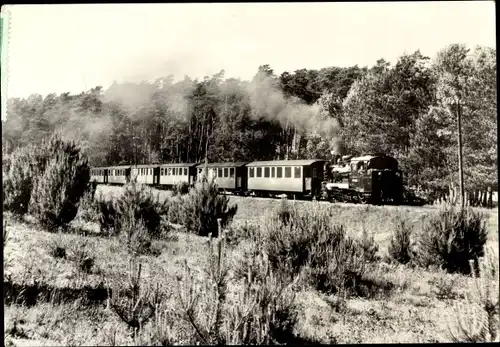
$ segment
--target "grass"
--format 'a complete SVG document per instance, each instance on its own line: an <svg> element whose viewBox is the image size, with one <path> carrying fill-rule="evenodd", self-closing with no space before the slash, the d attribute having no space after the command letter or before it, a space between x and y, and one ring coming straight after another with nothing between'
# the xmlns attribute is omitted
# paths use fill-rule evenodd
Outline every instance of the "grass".
<svg viewBox="0 0 500 347"><path fill-rule="evenodd" d="M176 296L177 280L184 281L184 266L186 262L196 275L203 270L208 258L207 238L173 230L168 240L153 240L154 253L136 256L141 265L141 288L148 292L161 291L155 315L145 323L141 333L135 334L112 309L107 300L92 302L81 298L61 300L64 295L48 295L31 306L4 300L4 343L18 345L129 345L160 344L165 341L181 344L193 344L191 340L183 338L188 328L178 316L180 306ZM298 317L296 333L302 337L322 343L405 343L450 342L448 321L455 313L456 305L467 303L467 294L473 285L473 278L457 274L447 274L440 270L426 270L395 263L375 262L370 271L372 278L392 283L394 288L389 293L368 299L359 297L346 297L322 293L304 284L295 288L295 300ZM101 235L94 224L78 221L72 222L74 233L50 233L33 226L29 221L19 222L4 213L9 229L9 237L4 249L4 280L22 286L44 286L54 292L66 293L68 289L99 288L103 285L113 288L123 287L129 278L130 254L116 238ZM421 227L422 217L436 209L432 206L414 207L374 206L320 203L321 207L333 209L335 223L344 224L349 235L361 237L363 230L372 235L379 246L378 254L382 256L387 253L394 226L392 217L396 212L405 214L417 230ZM239 205L232 227L247 225L263 226L265 212L279 207L280 201L276 199L244 198L230 196L230 203ZM488 215L488 246L498 251L498 210L484 210ZM251 244L247 234L241 241L229 246L227 256L231 269L235 267L243 253ZM120 187L98 187L109 198L121 193ZM92 258L92 267L81 267L81 258ZM306 208L310 202L296 201L297 208ZM76 248L83 248L84 256L77 257ZM233 284L228 290L234 293L239 289ZM171 193L162 191L159 196L164 197Z"/></svg>

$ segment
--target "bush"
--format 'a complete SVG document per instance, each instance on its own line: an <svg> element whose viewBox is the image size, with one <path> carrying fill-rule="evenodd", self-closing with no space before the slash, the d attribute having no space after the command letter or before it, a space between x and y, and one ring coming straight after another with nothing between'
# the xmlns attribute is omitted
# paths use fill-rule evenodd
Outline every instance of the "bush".
<svg viewBox="0 0 500 347"><path fill-rule="evenodd" d="M485 222L485 216L471 208L457 209L450 205L446 205L440 212L430 217L424 224L423 230L419 237L416 252L418 263L423 266L437 265L443 268L450 273L458 272L464 274L470 274L470 270L469 261L474 261L476 270L478 258L483 256L484 252L484 248L487 238L487 234Z"/></svg>
<svg viewBox="0 0 500 347"><path fill-rule="evenodd" d="M111 199L107 200L103 198L102 193L96 200L95 205L98 212L101 230L116 233L124 232L127 240L133 237L139 237L139 234L133 236L132 233L138 230L141 225L145 228L150 237L160 237L165 230L162 223L162 215L166 214L167 199L161 204L159 194L155 197L151 189L139 183L133 181L124 186L124 192L120 196L113 200Z"/></svg>
<svg viewBox="0 0 500 347"><path fill-rule="evenodd" d="M412 255L410 245L411 247L411 236L412 228L409 222L402 216L398 215L395 219L395 230L393 234L388 248L389 256L393 259L400 263L405 264L409 263L411 259Z"/></svg>
<svg viewBox="0 0 500 347"><path fill-rule="evenodd" d="M173 196L174 195L184 195L188 193L190 188L190 185L186 182L180 182L176 184L172 187Z"/></svg>
<svg viewBox="0 0 500 347"><path fill-rule="evenodd" d="M191 329L192 343L207 344L229 344L233 345L297 343L305 342L293 334L297 323L297 310L295 306L294 296L289 287L280 279L279 274L272 273L269 261L264 256L248 259L252 264L251 268L257 272L257 276L248 275L243 281L238 280L233 287L240 288L234 294L229 291L228 281L232 279L229 275L229 267L226 261L226 251L225 236L215 241L209 239L209 259L204 278L196 278L185 262L185 274L183 280L178 279L179 283L178 297L184 319Z"/></svg>
<svg viewBox="0 0 500 347"><path fill-rule="evenodd" d="M218 187L213 180L200 179L193 188L189 190L189 193L176 200L178 204L178 213L177 218L179 223L182 224L191 232L201 236L207 236L211 233L215 238L218 234L218 227L217 220L221 218L221 225L223 229L229 225L237 211L237 205L229 206L229 200L227 196L218 194Z"/></svg>
<svg viewBox="0 0 500 347"><path fill-rule="evenodd" d="M56 138L45 144L47 152L54 154L45 164L45 170L34 182L29 205L29 212L44 226L48 228L54 228L67 225L76 217L78 210L80 200L86 191L90 180L90 170L87 160L81 153L79 148L73 143L62 143ZM48 158L41 158L42 161Z"/></svg>
<svg viewBox="0 0 500 347"><path fill-rule="evenodd" d="M78 212L78 217L87 222L98 222L98 205L95 198L96 186L95 180L89 183L89 184L85 192L80 201Z"/></svg>
<svg viewBox="0 0 500 347"><path fill-rule="evenodd" d="M309 209L299 213L295 206L287 207L289 215L286 219L282 218L284 214L279 212L271 216L265 224L267 229L264 235L264 248L274 269L292 278L302 270L313 286L324 292L336 292L346 287L355 287L364 273L364 252L359 243L347 236L343 225L336 226L332 222L332 209L322 209L319 203L312 203ZM286 207L282 206L281 212Z"/></svg>
<svg viewBox="0 0 500 347"><path fill-rule="evenodd" d="M3 178L3 206L5 210L13 212L16 216L21 216L27 213L34 181L37 173L36 166L36 146L29 146L27 147L17 149L11 156L11 161L8 169Z"/></svg>
<svg viewBox="0 0 500 347"><path fill-rule="evenodd" d="M471 269L474 279L471 287L467 294L465 303L457 303L454 308L453 317L454 325L449 327L449 334L453 342L500 342L499 325L499 316L500 312L499 297L499 264L498 253L493 252L493 249L489 249L485 253L484 257L479 260L479 267L478 276L475 276L476 269Z"/></svg>
<svg viewBox="0 0 500 347"><path fill-rule="evenodd" d="M377 255L379 248L378 244L375 242L373 234L368 234L368 233L363 225L362 235L360 239L356 240L363 253L364 259L368 262L374 262L380 259Z"/></svg>

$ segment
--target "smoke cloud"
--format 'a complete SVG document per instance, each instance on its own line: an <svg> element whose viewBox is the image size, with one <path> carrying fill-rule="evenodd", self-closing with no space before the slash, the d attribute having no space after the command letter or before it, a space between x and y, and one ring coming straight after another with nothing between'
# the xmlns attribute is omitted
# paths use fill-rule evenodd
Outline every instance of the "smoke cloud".
<svg viewBox="0 0 500 347"><path fill-rule="evenodd" d="M316 103L312 105L308 105L298 98L295 97L287 98L277 85L273 77L268 75L264 72L259 72L247 88L254 117L271 121L276 121L286 128L294 127L301 135L317 135L329 142L331 150L337 152L341 152L341 146L339 134L340 126L336 119L329 116L320 103Z"/></svg>

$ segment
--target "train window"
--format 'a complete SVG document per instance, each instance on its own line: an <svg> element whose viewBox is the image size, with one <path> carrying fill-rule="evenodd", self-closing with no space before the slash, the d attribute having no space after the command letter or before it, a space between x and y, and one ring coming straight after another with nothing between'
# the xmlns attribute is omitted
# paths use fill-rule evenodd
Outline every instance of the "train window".
<svg viewBox="0 0 500 347"><path fill-rule="evenodd" d="M217 177L223 177L223 170L224 169L221 168L217 169Z"/></svg>
<svg viewBox="0 0 500 347"><path fill-rule="evenodd" d="M226 179L229 175L228 171L230 170L228 168L224 168L224 176Z"/></svg>
<svg viewBox="0 0 500 347"><path fill-rule="evenodd" d="M170 168L168 168L167 174L168 176L172 175L172 169Z"/></svg>
<svg viewBox="0 0 500 347"><path fill-rule="evenodd" d="M263 168L259 167L257 168L256 177L262 177L262 169Z"/></svg>
<svg viewBox="0 0 500 347"><path fill-rule="evenodd" d="M291 176L291 167L285 167L285 178L291 178L292 174Z"/></svg>
<svg viewBox="0 0 500 347"><path fill-rule="evenodd" d="M187 168L184 168L184 176L187 176L188 175Z"/></svg>
<svg viewBox="0 0 500 347"><path fill-rule="evenodd" d="M277 173L276 177L278 178L282 178L282 167L277 167Z"/></svg>
<svg viewBox="0 0 500 347"><path fill-rule="evenodd" d="M249 169L249 177L252 177L253 179L254 175L254 168L252 167L250 168Z"/></svg>
<svg viewBox="0 0 500 347"><path fill-rule="evenodd" d="M176 176L178 175L178 168L173 168L173 175Z"/></svg>
<svg viewBox="0 0 500 347"><path fill-rule="evenodd" d="M270 169L269 167L265 167L264 170L264 177L268 178L270 175Z"/></svg>
<svg viewBox="0 0 500 347"><path fill-rule="evenodd" d="M230 172L229 170L230 174L230 178L234 178L235 169L234 168L230 168Z"/></svg>
<svg viewBox="0 0 500 347"><path fill-rule="evenodd" d="M294 178L301 178L301 168L299 167L295 167L294 170Z"/></svg>
<svg viewBox="0 0 500 347"><path fill-rule="evenodd" d="M272 167L271 170L271 177L274 178L275 176L275 167Z"/></svg>

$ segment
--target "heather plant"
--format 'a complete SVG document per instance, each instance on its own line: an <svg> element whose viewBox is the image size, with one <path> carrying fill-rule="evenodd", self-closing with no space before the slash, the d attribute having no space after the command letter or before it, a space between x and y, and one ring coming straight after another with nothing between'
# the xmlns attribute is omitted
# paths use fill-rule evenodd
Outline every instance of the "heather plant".
<svg viewBox="0 0 500 347"><path fill-rule="evenodd" d="M390 240L388 249L389 255L392 259L400 263L405 264L409 263L412 259L411 244L411 239L412 227L408 220L404 216L400 215L396 215L394 222L394 232Z"/></svg>
<svg viewBox="0 0 500 347"><path fill-rule="evenodd" d="M486 228L485 217L481 212L477 211L470 207L462 209L455 208L453 205L448 204L436 214L431 216L426 220L422 231L417 239L416 246L416 262L423 266L429 266L433 265L441 267L450 273L455 273L470 274L471 268L468 261L473 261L477 270L477 258L484 256L484 248L487 238L487 232Z"/></svg>
<svg viewBox="0 0 500 347"><path fill-rule="evenodd" d="M211 233L215 238L218 234L218 224L217 220L220 219L222 228L228 227L237 211L237 205L229 206L229 200L227 196L218 194L218 188L213 179L209 180L205 178L201 178L187 194L176 200L177 205L177 221L182 224L191 232L200 236L207 236Z"/></svg>

